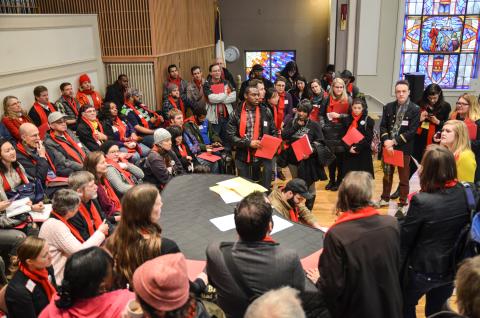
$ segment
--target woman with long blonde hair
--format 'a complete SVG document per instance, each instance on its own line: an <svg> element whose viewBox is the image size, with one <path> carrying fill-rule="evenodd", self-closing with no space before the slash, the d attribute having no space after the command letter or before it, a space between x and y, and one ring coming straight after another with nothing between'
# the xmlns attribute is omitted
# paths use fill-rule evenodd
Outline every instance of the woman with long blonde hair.
<svg viewBox="0 0 480 318"><path fill-rule="evenodd" d="M2 122L11 134L17 141L21 140L19 129L23 123L31 123L32 121L28 116L25 110L22 109L22 104L17 97L9 95L3 99L3 111Z"/></svg>
<svg viewBox="0 0 480 318"><path fill-rule="evenodd" d="M348 116L348 112L351 101L347 94L345 82L340 78L335 78L332 83L328 97L324 99L320 112L321 119L320 119L326 144L335 155L336 159L329 165L329 181L325 189L335 191L337 190L342 180L343 172L343 168L344 154L346 150L341 140L345 133L345 129L340 119Z"/></svg>
<svg viewBox="0 0 480 318"><path fill-rule="evenodd" d="M475 156L471 149L467 126L465 123L459 120L449 120L443 126L441 135L440 144L444 146L452 152L455 158L457 170L458 181L474 182L476 166L477 166Z"/></svg>
<svg viewBox="0 0 480 318"><path fill-rule="evenodd" d="M128 284L132 287L132 279L134 271L146 261L161 255L181 252L175 242L166 238L161 237L161 229L158 223L161 214L162 200L158 190L153 184L142 184L133 187L125 193L122 199L122 217L114 233L108 239L106 243L106 247L111 253L115 261L114 270L114 284L116 288L125 288Z"/></svg>

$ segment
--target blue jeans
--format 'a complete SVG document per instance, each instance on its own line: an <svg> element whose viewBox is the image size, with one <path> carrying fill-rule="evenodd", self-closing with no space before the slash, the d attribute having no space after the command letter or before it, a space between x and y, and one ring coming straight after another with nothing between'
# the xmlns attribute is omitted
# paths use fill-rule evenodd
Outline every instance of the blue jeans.
<svg viewBox="0 0 480 318"><path fill-rule="evenodd" d="M218 119L218 123L216 124L212 124L212 127L214 131L220 138L224 147L226 152L230 152L231 150L231 146L230 141L228 138L226 131L227 130L228 118L220 117Z"/></svg>
<svg viewBox="0 0 480 318"><path fill-rule="evenodd" d="M416 312L415 308L420 298L424 295L426 295L425 315L429 316L441 311L443 306L452 294L454 288L453 283L453 277L440 277L437 275L431 275L413 271L412 269L408 269L408 283L404 291L404 318L416 318Z"/></svg>
<svg viewBox="0 0 480 318"><path fill-rule="evenodd" d="M219 165L219 161L213 162L211 162L207 160L202 159L197 157L197 160L200 165L207 166L210 168L210 172L213 173L217 174L220 173Z"/></svg>

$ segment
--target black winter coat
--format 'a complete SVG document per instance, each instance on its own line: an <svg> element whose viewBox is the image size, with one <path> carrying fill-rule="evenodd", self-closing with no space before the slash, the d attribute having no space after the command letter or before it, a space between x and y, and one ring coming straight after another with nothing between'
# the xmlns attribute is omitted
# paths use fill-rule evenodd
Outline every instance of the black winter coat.
<svg viewBox="0 0 480 318"><path fill-rule="evenodd" d="M233 111L228 123L227 128L227 136L232 144L236 147L236 159L243 162L247 162L248 154L250 147L251 140L246 137L242 138L241 139L239 131L240 125L241 107L238 107ZM259 105L260 109L260 123L259 140L264 134L273 136L277 136L277 133L272 113L269 108L263 105Z"/></svg>
<svg viewBox="0 0 480 318"><path fill-rule="evenodd" d="M317 285L326 302L332 318L366 317L371 318L402 318L402 297L399 278L400 260L400 248L398 224L396 219L390 216L374 215L369 217L353 220L338 224L330 228L324 239L324 248L319 261L320 278Z"/></svg>
<svg viewBox="0 0 480 318"><path fill-rule="evenodd" d="M347 114L340 114L341 116L337 122L334 122L328 119L327 114L327 110L330 103L330 98L326 97L323 101L320 110L320 122L323 132L325 139L326 145L330 148L332 152L337 153L342 153L346 151L345 146L341 139L345 134L346 131L344 126L341 121L342 118L348 116ZM351 101L349 98L349 104Z"/></svg>

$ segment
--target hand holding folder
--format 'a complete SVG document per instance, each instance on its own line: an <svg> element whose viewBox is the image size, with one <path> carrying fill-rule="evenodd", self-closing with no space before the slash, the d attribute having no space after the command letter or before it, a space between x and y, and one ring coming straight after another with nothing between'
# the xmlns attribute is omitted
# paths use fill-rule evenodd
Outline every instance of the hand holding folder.
<svg viewBox="0 0 480 318"><path fill-rule="evenodd" d="M349 129L345 135L342 139L343 142L349 146L350 146L353 144L355 144L364 139L364 135L359 132L356 128L353 127Z"/></svg>
<svg viewBox="0 0 480 318"><path fill-rule="evenodd" d="M255 155L256 157L268 159L272 159L273 157L276 153L282 141L280 138L275 137L268 135L263 135L263 136L260 143L260 148L256 150Z"/></svg>
<svg viewBox="0 0 480 318"><path fill-rule="evenodd" d="M296 141L291 144L292 147L297 160L298 161L304 160L305 156L309 156L313 153L313 149L311 145L308 136L306 134L300 138Z"/></svg>
<svg viewBox="0 0 480 318"><path fill-rule="evenodd" d="M403 152L398 150L393 150L393 152L388 150L384 147L383 150L382 154L384 162L391 165L396 166L403 168L404 166Z"/></svg>

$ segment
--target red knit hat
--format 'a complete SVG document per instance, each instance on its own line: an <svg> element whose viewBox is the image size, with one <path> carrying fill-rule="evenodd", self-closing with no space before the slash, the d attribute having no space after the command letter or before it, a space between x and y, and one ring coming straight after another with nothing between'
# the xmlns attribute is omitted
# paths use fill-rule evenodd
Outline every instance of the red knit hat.
<svg viewBox="0 0 480 318"><path fill-rule="evenodd" d="M80 85L84 82L90 82L91 84L91 80L87 74L83 74L81 75L80 76L79 81Z"/></svg>
<svg viewBox="0 0 480 318"><path fill-rule="evenodd" d="M144 301L154 308L155 310L160 312L171 311L180 308L185 305L189 298L189 279L187 273L187 266L184 256L180 253L174 254L167 254L148 261L137 268L133 276L133 285L135 293Z"/></svg>

